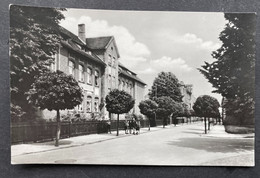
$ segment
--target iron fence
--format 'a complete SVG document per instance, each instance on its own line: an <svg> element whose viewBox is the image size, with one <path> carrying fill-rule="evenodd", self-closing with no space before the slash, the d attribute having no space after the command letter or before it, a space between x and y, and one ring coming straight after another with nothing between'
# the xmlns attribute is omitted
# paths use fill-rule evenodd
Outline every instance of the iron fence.
<svg viewBox="0 0 260 178"><path fill-rule="evenodd" d="M11 143L13 144L18 143L39 142L53 140L56 136L57 123L55 122L45 122L43 123L12 123L11 126ZM83 122L61 122L61 127L60 138L65 138L82 135L94 134L107 133L108 129L107 128L107 122L103 121L87 121ZM115 131L117 127L117 121L112 119L111 124L111 131ZM124 128L124 121L120 119L119 124L119 130L123 130ZM148 127L148 121L145 120L140 122L141 123L141 127Z"/></svg>

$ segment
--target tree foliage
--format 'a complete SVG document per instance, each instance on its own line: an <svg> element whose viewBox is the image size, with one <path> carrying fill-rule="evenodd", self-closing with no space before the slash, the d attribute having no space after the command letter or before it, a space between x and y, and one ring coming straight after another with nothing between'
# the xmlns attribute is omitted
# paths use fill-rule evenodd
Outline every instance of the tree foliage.
<svg viewBox="0 0 260 178"><path fill-rule="evenodd" d="M78 83L73 77L74 76L68 75L66 74L61 71L53 72L49 71L51 72L47 72L40 76L36 78L35 82L32 85L32 87L27 94L28 94L28 100L41 109L55 110L59 110L72 109L76 106L82 103L83 97L82 91Z"/></svg>
<svg viewBox="0 0 260 178"><path fill-rule="evenodd" d="M255 90L255 60L256 46L255 42L256 32L256 14L238 14L234 13L230 14L228 13L224 15L228 22L225 28L221 33L219 38L223 44L217 51L213 52L212 56L217 60L211 64L205 62L200 71L216 89L214 92L219 93L227 99L227 103L224 106L227 111L227 115L235 117L243 123L254 119Z"/></svg>
<svg viewBox="0 0 260 178"><path fill-rule="evenodd" d="M193 106L193 110L194 110L197 116L202 117L212 117L214 118L219 117L220 113L219 114L219 109L220 105L218 101L213 97L207 95L203 95L203 96L198 97L195 102Z"/></svg>
<svg viewBox="0 0 260 178"><path fill-rule="evenodd" d="M111 113L120 114L127 113L134 107L135 101L130 94L126 93L125 91L121 91L117 89L115 89L111 91L110 92L106 97L105 99L106 101L106 107L107 111Z"/></svg>
<svg viewBox="0 0 260 178"><path fill-rule="evenodd" d="M244 99L238 97L235 99L227 99L223 106L225 108L225 112L227 116L233 116L230 118L231 117L226 118L225 123L225 124L244 125L250 125L254 124L254 104L255 104L252 98Z"/></svg>
<svg viewBox="0 0 260 178"><path fill-rule="evenodd" d="M227 98L231 98L249 96L254 97L255 71L255 49L256 45L255 42L256 14L239 14L233 13L231 14L225 14L225 17L228 21L225 28L221 33L219 38L223 44L217 51L213 52L212 56L218 60L211 64L205 63L200 70L214 87L216 88L215 92L219 93L223 96Z"/></svg>
<svg viewBox="0 0 260 178"><path fill-rule="evenodd" d="M175 117L180 113L182 109L181 104L175 101L170 97L164 96L163 96L156 99L156 103L158 103L158 107L156 113L158 117L159 118L163 120L164 125L166 125L166 120L169 119L169 116L172 115Z"/></svg>
<svg viewBox="0 0 260 178"><path fill-rule="evenodd" d="M139 104L139 106L140 112L144 115L145 115L149 118L154 117L155 114L157 109L158 105L155 101L148 99L143 101L142 100Z"/></svg>
<svg viewBox="0 0 260 178"><path fill-rule="evenodd" d="M149 93L149 95L150 99L154 100L154 98L158 98L164 96L168 96L172 99L177 102L182 102L182 99L183 97L179 88L180 86L179 81L175 75L173 73L169 72L162 72L158 74L158 75L155 79L152 86L151 90Z"/></svg>
<svg viewBox="0 0 260 178"><path fill-rule="evenodd" d="M181 103L181 108L179 113L178 116L183 117L190 117L191 115L190 110L187 104L185 103Z"/></svg>
<svg viewBox="0 0 260 178"><path fill-rule="evenodd" d="M53 72L49 71L37 77L32 85L32 88L27 93L27 97L28 101L34 105L39 107L40 109L57 110L57 126L56 139L55 146L59 146L59 142L61 126L60 121L60 110L71 109L78 105L82 103L83 97L82 91L77 81L73 77L72 75L67 75L61 71Z"/></svg>
<svg viewBox="0 0 260 178"><path fill-rule="evenodd" d="M62 9L34 7L11 5L10 8L10 73L11 83L10 81L11 89L11 102L13 105L17 105L24 111L28 113L32 110L32 106L28 104L25 94L30 88L35 79L34 77L47 70L46 67L51 64L55 59L51 56L56 52L56 47L60 41L59 28L58 24L60 20L64 18L61 12Z"/></svg>
<svg viewBox="0 0 260 178"><path fill-rule="evenodd" d="M106 101L106 108L109 113L113 113L117 114L117 137L119 134L119 114L127 113L134 107L135 101L132 97L131 95L126 92L122 90L115 89L111 91L110 91L108 95L107 95L105 99Z"/></svg>

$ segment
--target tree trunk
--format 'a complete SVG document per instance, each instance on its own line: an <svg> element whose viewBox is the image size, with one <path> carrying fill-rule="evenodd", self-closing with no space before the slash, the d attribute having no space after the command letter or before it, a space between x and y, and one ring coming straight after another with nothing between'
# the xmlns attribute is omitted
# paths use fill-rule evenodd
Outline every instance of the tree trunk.
<svg viewBox="0 0 260 178"><path fill-rule="evenodd" d="M210 130L210 118L208 118L208 130Z"/></svg>
<svg viewBox="0 0 260 178"><path fill-rule="evenodd" d="M61 129L60 114L59 110L57 110L57 126L56 135L55 146L58 147L59 145L60 133Z"/></svg>
<svg viewBox="0 0 260 178"><path fill-rule="evenodd" d="M151 119L148 119L149 123L148 130L149 132L150 130Z"/></svg>
<svg viewBox="0 0 260 178"><path fill-rule="evenodd" d="M207 134L207 127L206 120L207 120L205 116L204 118L205 126L205 134Z"/></svg>
<svg viewBox="0 0 260 178"><path fill-rule="evenodd" d="M119 134L119 115L118 113L117 122L117 137Z"/></svg>

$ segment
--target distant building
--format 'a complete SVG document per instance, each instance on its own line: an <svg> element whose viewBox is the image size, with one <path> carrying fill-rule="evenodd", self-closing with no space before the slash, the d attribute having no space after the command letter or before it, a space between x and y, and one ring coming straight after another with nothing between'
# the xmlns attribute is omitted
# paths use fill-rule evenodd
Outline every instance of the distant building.
<svg viewBox="0 0 260 178"><path fill-rule="evenodd" d="M180 89L182 96L183 94L183 98L182 100L184 103L188 105L189 109L192 109L193 106L196 100L197 99L193 96L192 91L192 89L193 85L191 84L183 84L185 83L181 81L180 84L181 84Z"/></svg>
<svg viewBox="0 0 260 178"><path fill-rule="evenodd" d="M81 114L90 115L94 113L98 113L107 114L106 107L100 108L100 103L105 101L106 95L113 89L123 90L132 95L136 103L132 111L134 113L140 114L138 103L144 99L144 89L146 85L142 80L137 77L137 74L130 70L119 62L120 56L115 39L113 36L90 38L86 38L85 29L85 24L78 24L78 37L63 27L60 27L61 34L63 39L61 43L57 48L57 52L55 56L55 63L50 66L51 70L60 70L74 77L79 83L83 90L84 98L82 103L73 110L63 111L63 115L69 112L83 113ZM45 118L52 118L56 115L54 112L44 111L43 113Z"/></svg>

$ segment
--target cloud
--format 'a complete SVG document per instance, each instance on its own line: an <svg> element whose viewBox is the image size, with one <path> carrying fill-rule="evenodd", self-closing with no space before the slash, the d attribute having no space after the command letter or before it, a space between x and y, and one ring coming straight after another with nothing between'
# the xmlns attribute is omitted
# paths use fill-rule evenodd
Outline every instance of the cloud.
<svg viewBox="0 0 260 178"><path fill-rule="evenodd" d="M141 70L137 73L142 74L152 74L157 72L152 68L150 67L143 70Z"/></svg>
<svg viewBox="0 0 260 178"><path fill-rule="evenodd" d="M62 26L77 35L77 32L78 24L84 23L86 27L86 37L110 36L114 36L116 40L117 46L118 47L121 58L120 60L126 65L132 68L138 64L139 62L143 62L146 61L151 52L150 51L146 45L142 43L137 41L133 35L128 31L128 29L122 26L118 26L114 25L114 26L109 25L107 21L105 20L93 20L91 17L87 16L82 16L78 19L77 19L69 17L67 18L61 22L61 26Z"/></svg>
<svg viewBox="0 0 260 178"><path fill-rule="evenodd" d="M187 65L185 61L181 58L172 59L171 57L164 56L159 59L153 60L151 61L151 65L154 67L152 68L159 69L173 71L189 72L193 69Z"/></svg>
<svg viewBox="0 0 260 178"><path fill-rule="evenodd" d="M186 61L181 58L176 58L174 59L170 57L164 56L158 59L152 60L151 59L147 65L147 66L151 66L143 70L141 70L137 73L143 74L147 74L158 73L162 71L168 71L174 73L185 73L192 71L192 69L188 64L187 66Z"/></svg>
<svg viewBox="0 0 260 178"><path fill-rule="evenodd" d="M211 41L202 41L204 40L198 37L194 34L190 33L187 33L182 36L179 36L174 39L175 42L185 44L189 44L193 45L198 48L201 49L212 51L217 49L221 46L220 45L219 43L214 43Z"/></svg>

